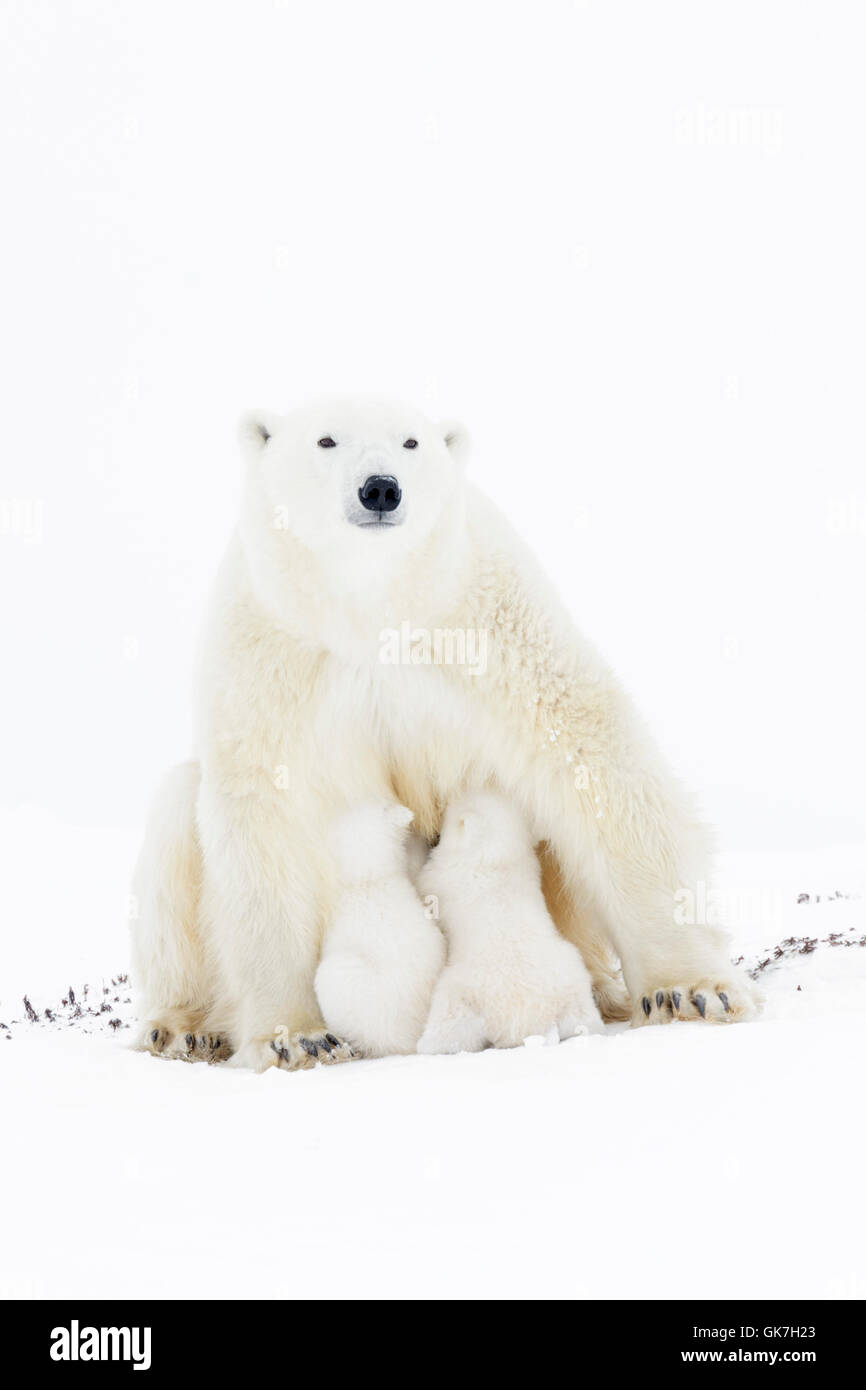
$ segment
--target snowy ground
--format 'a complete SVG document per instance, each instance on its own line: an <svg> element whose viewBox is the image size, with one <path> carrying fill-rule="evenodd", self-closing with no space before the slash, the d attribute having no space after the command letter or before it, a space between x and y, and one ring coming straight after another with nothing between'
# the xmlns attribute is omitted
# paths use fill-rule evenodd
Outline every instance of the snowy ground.
<svg viewBox="0 0 866 1390"><path fill-rule="evenodd" d="M7 911L0 957L0 1191L0 1295L32 1297L821 1297L865 1297L862 1077L866 1023L866 922L860 854L851 847L809 856L727 856L720 866L738 951L758 974L768 1003L760 1023L729 1028L695 1024L635 1031L614 1027L604 1037L456 1058L397 1058L295 1074L248 1075L216 1067L170 1064L127 1050L131 1012L123 928L125 883L137 835L63 827L34 810L1 820Z"/></svg>

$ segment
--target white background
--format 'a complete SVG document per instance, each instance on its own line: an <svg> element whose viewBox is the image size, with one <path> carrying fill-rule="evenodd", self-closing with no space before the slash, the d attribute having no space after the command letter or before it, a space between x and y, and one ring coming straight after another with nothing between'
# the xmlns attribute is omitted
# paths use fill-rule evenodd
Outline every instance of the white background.
<svg viewBox="0 0 866 1390"><path fill-rule="evenodd" d="M540 551L579 621L600 643L731 844L812 845L857 840L863 828L864 360L864 98L856 4L471 2L467 3L55 3L7 0L0 110L3 149L2 498L4 801L43 804L67 821L138 826L160 770L189 751L191 664L203 599L233 521L240 476L235 421L248 406L288 407L310 393L348 389L403 395L433 413L462 416L475 437L474 473Z"/></svg>
<svg viewBox="0 0 866 1390"><path fill-rule="evenodd" d="M857 1178L864 1126L851 1094L862 1055L866 992L862 882L866 537L863 19L859 4L771 0L533 0L234 0L4 0L0 81L0 590L3 672L0 688L0 1020L1 1109L12 1140L0 1150L0 1190L18 1194L0 1215L0 1293L42 1296L306 1295L441 1296L863 1297L866 1237ZM755 1026L646 1029L474 1058L402 1058L261 1078L218 1067L177 1067L121 1048L134 1005L110 979L124 968L127 877L156 779L191 747L191 671L203 602L233 522L242 472L234 435L240 413L343 389L402 395L433 414L464 417L476 441L472 470L543 557L580 624L605 651L719 828L738 950L755 967L785 938L798 941L760 976L768 1006ZM113 1010L71 1024L68 986Z"/></svg>

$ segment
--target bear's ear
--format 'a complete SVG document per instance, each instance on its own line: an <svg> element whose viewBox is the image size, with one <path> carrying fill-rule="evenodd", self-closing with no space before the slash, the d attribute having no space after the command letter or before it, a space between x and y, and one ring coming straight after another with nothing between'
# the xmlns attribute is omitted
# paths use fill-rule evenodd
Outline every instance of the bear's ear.
<svg viewBox="0 0 866 1390"><path fill-rule="evenodd" d="M272 412L262 411L255 411L246 413L239 424L239 436L243 449L250 454L257 454L265 448L276 426L277 418Z"/></svg>
<svg viewBox="0 0 866 1390"><path fill-rule="evenodd" d="M468 431L464 425L455 421L444 421L439 425L446 445L453 457L460 463L465 463L470 447L470 440Z"/></svg>

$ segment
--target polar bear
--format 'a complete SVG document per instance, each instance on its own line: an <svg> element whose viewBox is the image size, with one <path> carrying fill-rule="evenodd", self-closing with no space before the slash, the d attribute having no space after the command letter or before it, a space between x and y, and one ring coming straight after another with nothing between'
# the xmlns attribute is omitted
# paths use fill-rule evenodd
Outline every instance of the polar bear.
<svg viewBox="0 0 866 1390"><path fill-rule="evenodd" d="M396 803L371 803L355 806L338 818L333 835L339 892L333 917L326 929L321 959L315 978L316 995L328 1027L345 1036L353 1050L367 1057L414 1052L428 1016L433 989L445 963L445 940L435 918L426 912L412 880L420 854L420 836L410 858L408 832L413 818L411 810Z"/></svg>
<svg viewBox="0 0 866 1390"><path fill-rule="evenodd" d="M615 676L575 628L535 561L502 516L465 478L466 433L459 425L434 423L412 407L378 400L324 399L282 415L255 413L241 427L246 471L240 521L217 580L207 618L197 679L195 760L172 771L156 802L134 880L133 962L145 1048L170 1055L178 1037L199 1037L202 1056L219 1040L238 1066L295 1068L336 1059L313 990L323 932L333 910L334 872L328 830L340 808L367 800L396 800L412 809L420 833L432 843L447 804L467 787L494 784L521 809L540 848L545 896L560 930L581 948L605 1016L629 1013L637 1026L685 1018L726 1021L748 1018L756 1007L749 982L732 967L721 932L677 922L675 897L707 877L705 837L687 798L665 767ZM619 960L630 1003L617 980L614 957Z"/></svg>
<svg viewBox="0 0 866 1390"><path fill-rule="evenodd" d="M602 1021L592 995L591 979L577 948L558 934L544 902L540 867L528 828L513 803L487 789L453 800L445 814L440 839L419 876L419 891L437 900L440 921L448 941L448 964L436 984L427 1024L416 1048L419 1053L447 1053L519 1046L529 1035L544 1035L554 1042L602 1030Z"/></svg>

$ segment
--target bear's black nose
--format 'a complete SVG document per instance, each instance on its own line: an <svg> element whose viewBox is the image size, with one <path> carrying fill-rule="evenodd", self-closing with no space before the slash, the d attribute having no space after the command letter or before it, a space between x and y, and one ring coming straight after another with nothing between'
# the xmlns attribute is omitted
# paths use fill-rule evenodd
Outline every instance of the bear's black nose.
<svg viewBox="0 0 866 1390"><path fill-rule="evenodd" d="M359 490L359 498L364 508L371 511L390 512L397 508L401 500L401 490L396 478L389 475L374 475L367 478L363 486Z"/></svg>

